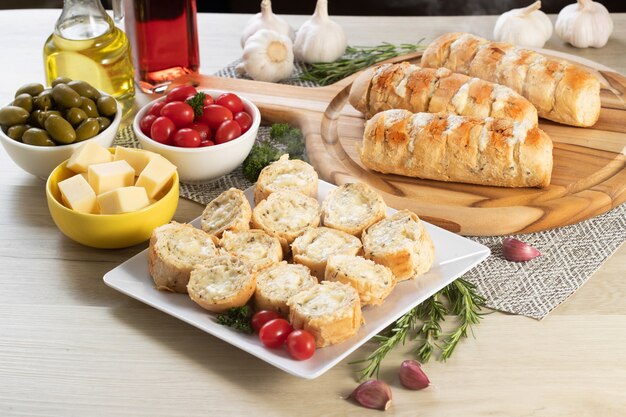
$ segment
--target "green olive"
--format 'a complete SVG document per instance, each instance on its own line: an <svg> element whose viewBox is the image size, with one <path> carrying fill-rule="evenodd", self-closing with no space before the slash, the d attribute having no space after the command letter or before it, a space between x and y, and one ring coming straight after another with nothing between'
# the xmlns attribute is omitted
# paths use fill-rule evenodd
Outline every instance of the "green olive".
<svg viewBox="0 0 626 417"><path fill-rule="evenodd" d="M107 128L111 125L111 120L105 117L98 117L97 120L99 124L100 128L99 132L100 131L101 132Z"/></svg>
<svg viewBox="0 0 626 417"><path fill-rule="evenodd" d="M45 121L44 125L46 130L49 134L56 142L64 144L68 144L74 142L76 139L76 133L74 129L71 124L60 116L54 114L48 116Z"/></svg>
<svg viewBox="0 0 626 417"><path fill-rule="evenodd" d="M91 138L95 136L99 133L100 127L97 119L93 118L88 118L81 123L76 130L76 142L82 141Z"/></svg>
<svg viewBox="0 0 626 417"><path fill-rule="evenodd" d="M30 115L26 123L34 127L43 127L39 122L41 110L34 110Z"/></svg>
<svg viewBox="0 0 626 417"><path fill-rule="evenodd" d="M16 106L10 105L4 107L0 109L0 125L5 125L3 126L9 127L14 125L23 124L27 121L29 116L29 112L23 108Z"/></svg>
<svg viewBox="0 0 626 417"><path fill-rule="evenodd" d="M80 95L80 96L87 97L93 100L97 100L102 95L99 91L90 84L84 81L75 80L66 84Z"/></svg>
<svg viewBox="0 0 626 417"><path fill-rule="evenodd" d="M15 125L10 127L7 131L7 135L13 139L18 141L22 141L22 137L25 131L31 128L31 126L27 124L21 124L19 125Z"/></svg>
<svg viewBox="0 0 626 417"><path fill-rule="evenodd" d="M58 77L54 79L51 83L52 88L58 84L67 84L71 82L73 80L70 78L62 76L58 76Z"/></svg>
<svg viewBox="0 0 626 417"><path fill-rule="evenodd" d="M26 93L23 93L14 98L12 105L20 107L25 109L26 111L31 112L33 108L33 97Z"/></svg>
<svg viewBox="0 0 626 417"><path fill-rule="evenodd" d="M60 106L65 107L63 108L79 107L81 103L81 98L79 94L66 84L58 84L52 88L52 96L55 102Z"/></svg>
<svg viewBox="0 0 626 417"><path fill-rule="evenodd" d="M57 146L51 139L47 131L42 129L36 128L30 128L24 132L22 138L22 142L30 145L43 146Z"/></svg>
<svg viewBox="0 0 626 417"><path fill-rule="evenodd" d="M52 94L51 89L45 90L35 97L34 102L34 108L45 111L53 108L55 104Z"/></svg>
<svg viewBox="0 0 626 417"><path fill-rule="evenodd" d="M15 96L16 97L21 94L26 93L34 97L38 95L43 91L44 91L44 87L42 84L38 83L30 83L22 86L16 91Z"/></svg>
<svg viewBox="0 0 626 417"><path fill-rule="evenodd" d="M117 102L113 97L109 96L101 96L97 101L97 105L100 115L108 117L115 115L117 108Z"/></svg>
<svg viewBox="0 0 626 417"><path fill-rule="evenodd" d="M70 109L66 112L66 118L73 126L77 126L78 125L86 119L87 119L87 115L85 111L79 108L75 107Z"/></svg>
<svg viewBox="0 0 626 417"><path fill-rule="evenodd" d="M87 117L93 117L95 118L100 116L98 109L94 101L86 97L82 97L82 99L81 103L79 107L87 114Z"/></svg>
<svg viewBox="0 0 626 417"><path fill-rule="evenodd" d="M46 111L40 111L40 113L38 113L38 118L37 120L39 125L43 127L45 123L45 122L50 115L56 115L61 117L61 113L59 111L55 110L50 110Z"/></svg>

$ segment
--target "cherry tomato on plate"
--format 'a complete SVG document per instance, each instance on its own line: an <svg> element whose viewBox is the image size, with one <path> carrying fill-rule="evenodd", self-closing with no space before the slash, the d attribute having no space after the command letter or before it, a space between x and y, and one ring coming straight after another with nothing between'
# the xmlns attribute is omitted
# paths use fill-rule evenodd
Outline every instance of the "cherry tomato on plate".
<svg viewBox="0 0 626 417"><path fill-rule="evenodd" d="M233 119L239 124L241 128L241 132L244 133L251 127L252 123L252 119L251 115L244 111L240 111L242 112L235 113Z"/></svg>
<svg viewBox="0 0 626 417"><path fill-rule="evenodd" d="M215 132L215 142L218 144L226 143L240 136L242 134L240 125L236 121L232 120L228 120L223 122Z"/></svg>
<svg viewBox="0 0 626 417"><path fill-rule="evenodd" d="M150 137L154 140L160 143L167 144L171 144L171 140L172 136L176 129L176 127L173 122L168 118L163 116L159 116L152 124L150 130Z"/></svg>
<svg viewBox="0 0 626 417"><path fill-rule="evenodd" d="M240 98L236 94L232 93L224 93L217 97L215 101L216 104L223 106L229 109L234 114L243 111L243 104Z"/></svg>
<svg viewBox="0 0 626 417"><path fill-rule="evenodd" d="M211 129L206 124L198 122L192 122L188 127L197 131L200 135L200 137L201 141L212 140L213 134Z"/></svg>
<svg viewBox="0 0 626 417"><path fill-rule="evenodd" d="M190 85L181 85L174 88L169 92L167 93L165 101L167 102L178 101L183 101L187 98L196 94L197 92L196 88Z"/></svg>
<svg viewBox="0 0 626 417"><path fill-rule="evenodd" d="M165 106L166 102L164 101L158 101L151 106L148 112L148 114L154 115L158 117L160 116L161 109Z"/></svg>
<svg viewBox="0 0 626 417"><path fill-rule="evenodd" d="M268 321L282 317L278 312L271 310L260 310L253 315L251 321L251 325L254 331L258 333L263 325L267 323Z"/></svg>
<svg viewBox="0 0 626 417"><path fill-rule="evenodd" d="M197 121L207 124L210 128L216 130L224 121L233 119L233 115L231 111L227 108L220 105L215 104L211 104L203 107L203 113Z"/></svg>
<svg viewBox="0 0 626 417"><path fill-rule="evenodd" d="M201 142L200 134L196 130L189 128L182 128L175 132L173 138L173 144L176 146L190 148L196 147L200 146Z"/></svg>
<svg viewBox="0 0 626 417"><path fill-rule="evenodd" d="M306 360L313 356L316 348L316 344L314 336L309 332L305 330L294 330L287 336L286 343L287 350L291 357L297 360Z"/></svg>
<svg viewBox="0 0 626 417"><path fill-rule="evenodd" d="M157 116L151 114L147 114L141 119L139 124L141 130L145 135L150 136L151 136L150 129L154 121L156 120Z"/></svg>
<svg viewBox="0 0 626 417"><path fill-rule="evenodd" d="M287 320L281 318L277 318L269 321L262 326L259 332L259 338L264 345L269 348L278 348L284 344L289 334L293 329Z"/></svg>
<svg viewBox="0 0 626 417"><path fill-rule="evenodd" d="M184 102L180 101L173 101L164 105L160 112L161 116L167 117L174 122L175 126L179 128L185 127L194 121L194 112L192 107L188 104Z"/></svg>

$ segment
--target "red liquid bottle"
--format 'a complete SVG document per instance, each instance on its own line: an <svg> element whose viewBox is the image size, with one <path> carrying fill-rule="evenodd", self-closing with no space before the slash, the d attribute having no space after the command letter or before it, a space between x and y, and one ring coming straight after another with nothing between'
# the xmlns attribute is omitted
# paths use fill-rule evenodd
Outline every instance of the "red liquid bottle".
<svg viewBox="0 0 626 417"><path fill-rule="evenodd" d="M135 67L135 79L143 91L150 93L163 91L172 80L185 74L198 72L199 64L199 54L196 18L196 0L125 0L125 27L127 35L131 41L133 60Z"/></svg>

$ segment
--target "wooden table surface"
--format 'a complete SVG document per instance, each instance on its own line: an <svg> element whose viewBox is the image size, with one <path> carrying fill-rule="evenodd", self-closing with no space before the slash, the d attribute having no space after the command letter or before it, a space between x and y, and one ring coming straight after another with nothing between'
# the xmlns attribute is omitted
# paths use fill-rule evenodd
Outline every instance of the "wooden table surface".
<svg viewBox="0 0 626 417"><path fill-rule="evenodd" d="M350 361L365 357L373 345L367 344L320 378L310 381L293 377L211 336L113 290L103 284L102 275L144 248L146 244L122 250L94 250L72 242L57 230L47 211L43 182L21 171L4 152L0 152L0 381L0 416L166 416L251 415L274 416L378 415L343 399L357 385ZM622 247L601 267L583 288L541 322L500 313L489 314L475 332L476 339L464 340L448 363L431 362L424 366L434 386L418 393L403 389L395 377L400 361L410 357L411 343L392 352L385 361L380 375L393 386L394 404L387 414L421 416L621 416L626 415L626 247ZM8 103L19 84L43 80L42 47L59 14L60 10L0 11L0 48L3 58L0 67L0 103ZM489 37L496 17L338 17L353 45L429 40L445 31L462 30ZM212 73L240 56L239 37L248 15L204 15L198 17L202 73ZM553 36L546 48L572 53L626 73L626 14L614 15L615 31L606 48L581 50L569 47ZM200 214L203 206L182 199L174 220L187 222ZM304 16L286 16L294 28L304 21Z"/></svg>

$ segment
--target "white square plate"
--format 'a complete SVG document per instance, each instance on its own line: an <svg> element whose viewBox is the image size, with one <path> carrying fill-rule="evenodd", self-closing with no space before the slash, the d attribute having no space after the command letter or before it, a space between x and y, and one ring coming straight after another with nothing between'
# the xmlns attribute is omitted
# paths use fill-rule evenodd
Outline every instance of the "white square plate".
<svg viewBox="0 0 626 417"><path fill-rule="evenodd" d="M285 349L269 349L264 347L255 334L247 335L217 323L215 315L200 308L185 294L177 294L156 290L148 271L147 249L107 273L104 277L104 283L115 289L215 336L293 375L309 379L315 378L327 371L371 338L408 311L459 277L489 256L490 251L487 247L433 225L426 223L424 224L434 243L436 254L435 263L429 272L418 279L400 282L382 305L363 308L364 324L356 335L346 341L336 345L318 349L310 360L298 361L290 358ZM319 184L318 200L321 202L330 190L337 187L321 180ZM245 194L253 206L253 187L245 190ZM199 228L200 218L196 218L191 224ZM396 212L390 208L389 213Z"/></svg>

